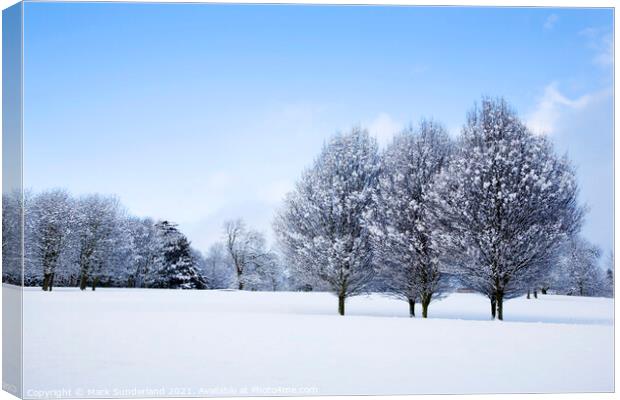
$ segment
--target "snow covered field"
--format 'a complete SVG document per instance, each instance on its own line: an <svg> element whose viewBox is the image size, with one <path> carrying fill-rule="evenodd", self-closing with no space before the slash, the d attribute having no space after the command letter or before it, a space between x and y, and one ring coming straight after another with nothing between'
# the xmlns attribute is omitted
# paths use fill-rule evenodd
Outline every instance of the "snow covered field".
<svg viewBox="0 0 620 400"><path fill-rule="evenodd" d="M554 296L539 296L539 300L513 299L505 304L505 322L489 321L489 301L475 294L454 294L430 306L430 320L410 319L406 303L376 295L354 298L347 302L347 317L336 316L336 297L322 293L292 293L118 289L99 289L95 292L72 289L55 289L50 293L28 288L24 295L24 394L28 397L85 397L227 395L336 394L388 394L607 391L613 391L613 301L609 299Z"/></svg>

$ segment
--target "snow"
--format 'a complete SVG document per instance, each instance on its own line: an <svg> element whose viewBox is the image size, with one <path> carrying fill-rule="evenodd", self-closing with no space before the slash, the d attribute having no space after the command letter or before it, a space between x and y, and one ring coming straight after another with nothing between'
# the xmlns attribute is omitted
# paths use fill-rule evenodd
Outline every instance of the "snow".
<svg viewBox="0 0 620 400"><path fill-rule="evenodd" d="M475 294L457 293L430 305L430 319L409 319L407 303L377 295L358 297L347 300L347 317L337 316L337 298L325 293L258 292L138 289L98 289L94 292L59 288L50 293L33 288L24 292L24 393L26 397L88 397L322 394L389 394L613 391L613 300L549 295L530 300L519 298L505 302L505 321L489 321L490 306L486 298Z"/></svg>

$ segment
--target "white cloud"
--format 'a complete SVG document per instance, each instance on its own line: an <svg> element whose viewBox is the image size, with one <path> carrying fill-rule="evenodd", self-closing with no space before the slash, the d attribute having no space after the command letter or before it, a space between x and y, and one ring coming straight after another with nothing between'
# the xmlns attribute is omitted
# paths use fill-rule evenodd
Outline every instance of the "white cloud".
<svg viewBox="0 0 620 400"><path fill-rule="evenodd" d="M375 136L380 146L384 146L388 144L396 133L400 132L403 128L403 124L394 120L390 115L382 111L377 117L368 124L368 130L370 134Z"/></svg>
<svg viewBox="0 0 620 400"><path fill-rule="evenodd" d="M597 53L593 59L594 63L602 67L613 66L613 43L612 39L611 34L608 34L599 39L598 49Z"/></svg>
<svg viewBox="0 0 620 400"><path fill-rule="evenodd" d="M589 27L579 32L579 35L587 39L587 46L595 52L592 62L597 65L603 67L608 67L613 65L613 41L612 34L607 28L599 27Z"/></svg>
<svg viewBox="0 0 620 400"><path fill-rule="evenodd" d="M545 28L543 29L549 30L553 29L559 19L559 16L556 14L550 14L546 19L543 26Z"/></svg>
<svg viewBox="0 0 620 400"><path fill-rule="evenodd" d="M541 101L537 109L542 116L542 110L550 111L552 116L550 125L554 134L550 137L558 154L566 154L575 166L580 189L580 203L590 206L581 233L590 240L606 249L611 249L613 242L613 173L613 89L595 90L572 99L553 85L545 90L545 101Z"/></svg>
<svg viewBox="0 0 620 400"><path fill-rule="evenodd" d="M561 93L556 82L553 82L545 87L543 95L538 102L536 107L529 115L526 119L528 127L536 134L555 134L558 122L563 114L568 111L582 110L595 100L604 96L608 96L610 92L608 89L598 92L588 93L574 99L568 97Z"/></svg>
<svg viewBox="0 0 620 400"><path fill-rule="evenodd" d="M546 86L539 102L526 120L529 127L537 134L550 134L556 150L559 154L567 154L575 168L580 187L580 203L590 206L581 233L590 240L606 249L611 249L613 245L613 176L613 92L611 87L601 90L593 90L579 96L571 97L562 92L556 82Z"/></svg>

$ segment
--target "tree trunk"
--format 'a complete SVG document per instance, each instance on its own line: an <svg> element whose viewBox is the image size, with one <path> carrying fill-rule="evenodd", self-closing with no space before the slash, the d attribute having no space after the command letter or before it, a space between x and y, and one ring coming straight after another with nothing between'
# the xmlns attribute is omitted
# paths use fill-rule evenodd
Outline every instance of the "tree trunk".
<svg viewBox="0 0 620 400"><path fill-rule="evenodd" d="M537 290L534 290L533 292L534 298L536 298L537 300L538 296Z"/></svg>
<svg viewBox="0 0 620 400"><path fill-rule="evenodd" d="M530 289L528 289L526 298L529 299L530 299Z"/></svg>
<svg viewBox="0 0 620 400"><path fill-rule="evenodd" d="M497 297L497 317L499 320L503 320L503 293L498 293L496 297Z"/></svg>
<svg viewBox="0 0 620 400"><path fill-rule="evenodd" d="M44 274L44 277L42 285L42 289L43 291L47 291L48 290L50 275L52 274L46 274L48 273Z"/></svg>
<svg viewBox="0 0 620 400"><path fill-rule="evenodd" d="M56 274L52 273L51 273L49 277L48 288L49 291L52 291L53 288L54 276Z"/></svg>
<svg viewBox="0 0 620 400"><path fill-rule="evenodd" d="M541 294L546 295L547 293L547 288L541 288Z"/></svg>
<svg viewBox="0 0 620 400"><path fill-rule="evenodd" d="M495 319L496 317L496 301L494 296L492 296L490 300L491 300L491 311L492 319Z"/></svg>
<svg viewBox="0 0 620 400"><path fill-rule="evenodd" d="M339 295L338 298L338 311L339 315L344 316L345 314L345 296L343 295Z"/></svg>
<svg viewBox="0 0 620 400"><path fill-rule="evenodd" d="M81 276L80 281L80 288L81 290L85 290L87 285L87 276L84 272Z"/></svg>
<svg viewBox="0 0 620 400"><path fill-rule="evenodd" d="M409 307L410 317L415 317L415 299L408 299Z"/></svg>
<svg viewBox="0 0 620 400"><path fill-rule="evenodd" d="M428 314L428 308L430 304L431 300L431 296L429 295L425 296L423 296L422 299L421 304L422 302L422 316L423 318L427 318Z"/></svg>
<svg viewBox="0 0 620 400"><path fill-rule="evenodd" d="M98 277L94 277L92 281L92 290L95 291L96 289L96 287L98 283L99 279Z"/></svg>

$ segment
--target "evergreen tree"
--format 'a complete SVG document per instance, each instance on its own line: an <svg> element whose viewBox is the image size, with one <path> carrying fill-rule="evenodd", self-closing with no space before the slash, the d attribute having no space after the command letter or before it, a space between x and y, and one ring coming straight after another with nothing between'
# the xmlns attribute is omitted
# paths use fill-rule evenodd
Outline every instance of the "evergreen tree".
<svg viewBox="0 0 620 400"><path fill-rule="evenodd" d="M192 255L190 243L185 236L177 229L176 225L167 221L160 221L156 225L159 247L159 254L154 261L155 269L149 278L148 286L156 288L189 289L203 289L207 286L199 273Z"/></svg>

